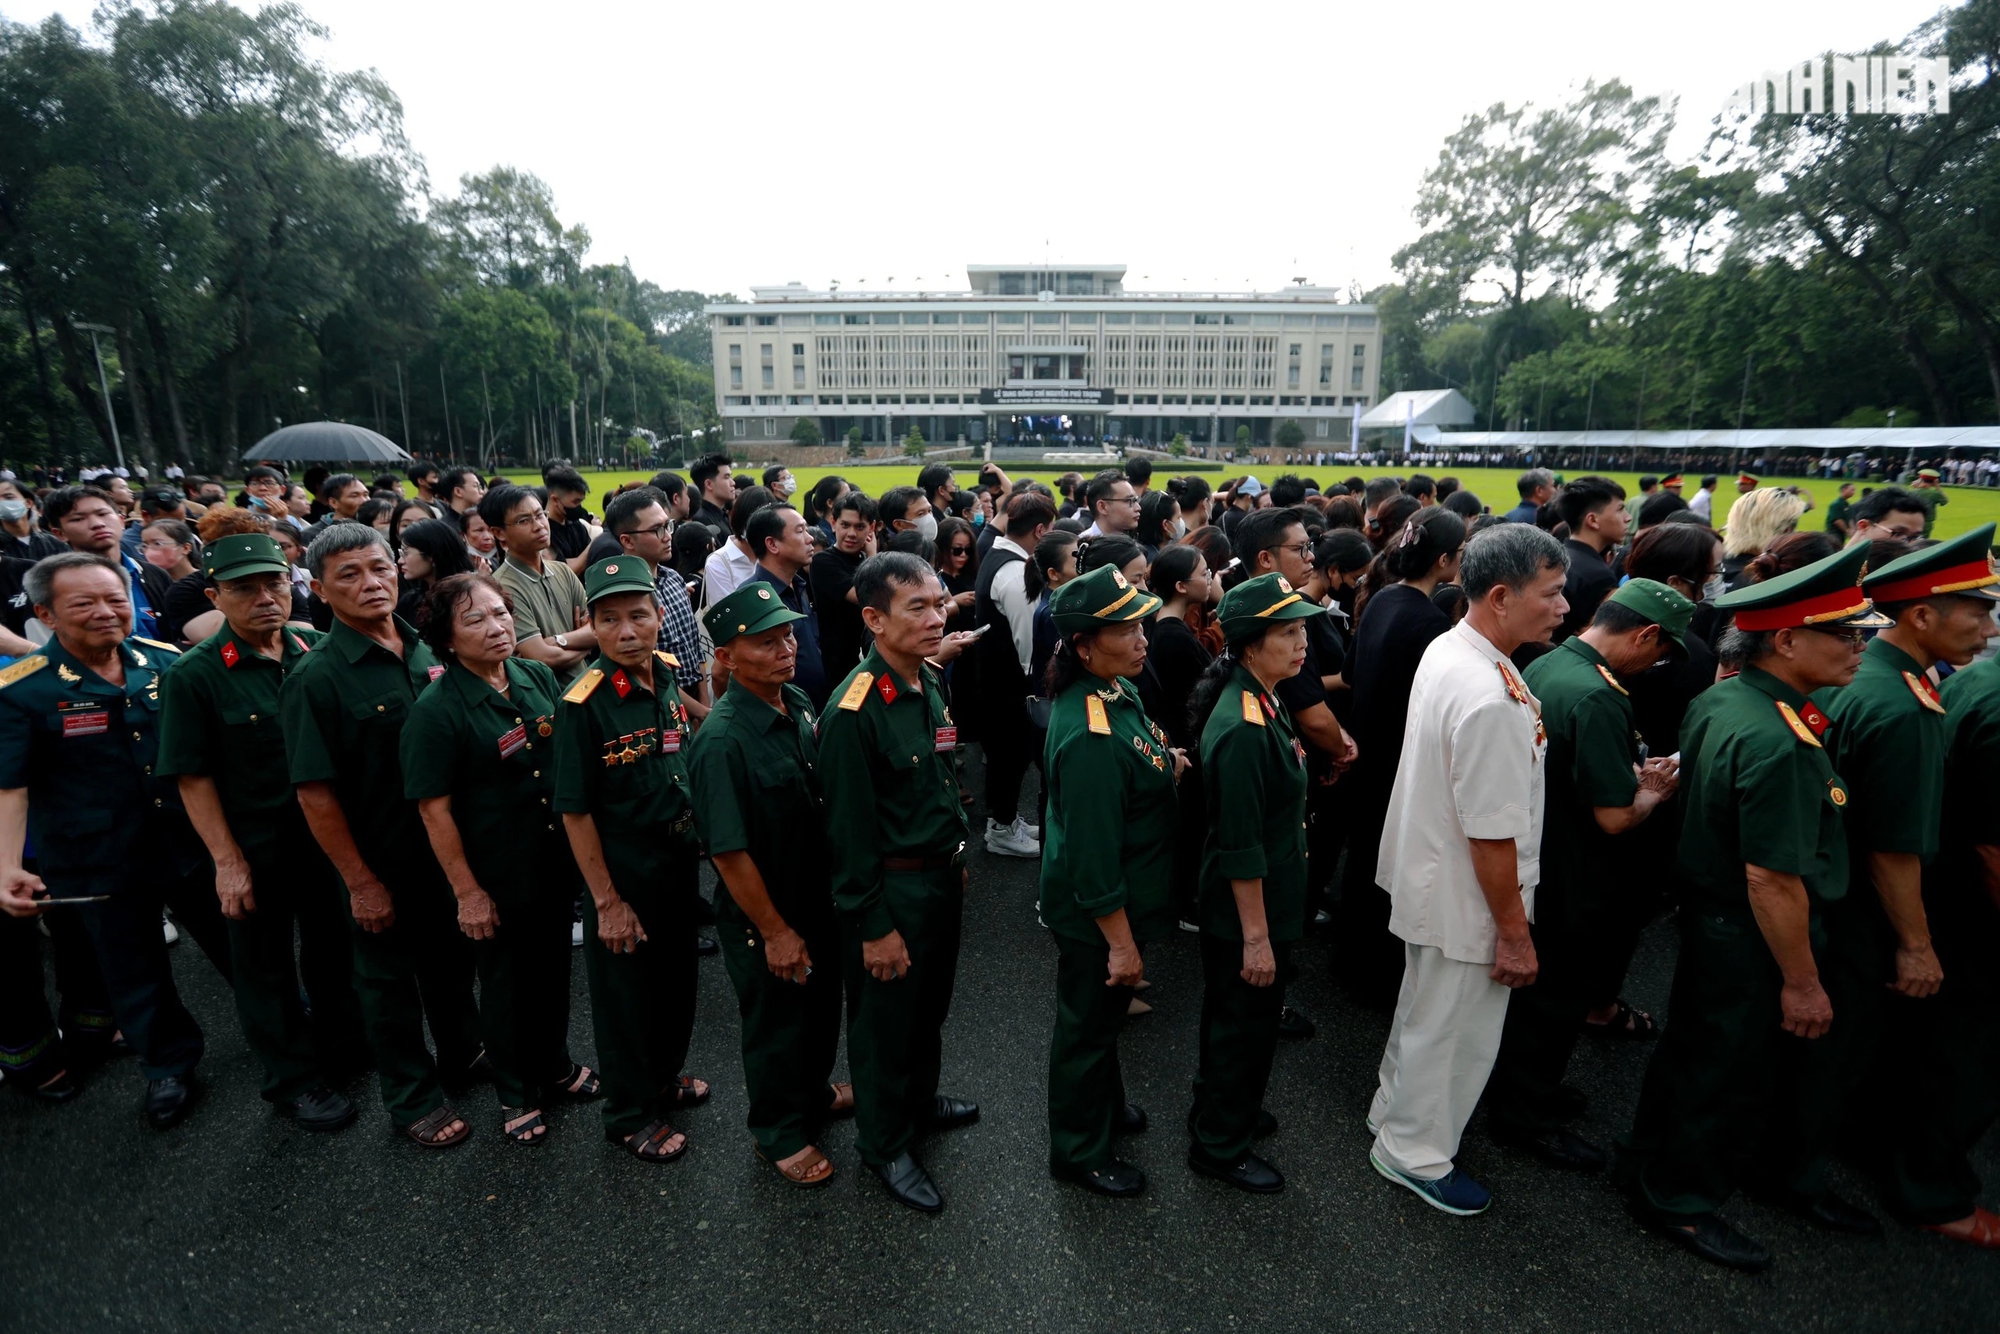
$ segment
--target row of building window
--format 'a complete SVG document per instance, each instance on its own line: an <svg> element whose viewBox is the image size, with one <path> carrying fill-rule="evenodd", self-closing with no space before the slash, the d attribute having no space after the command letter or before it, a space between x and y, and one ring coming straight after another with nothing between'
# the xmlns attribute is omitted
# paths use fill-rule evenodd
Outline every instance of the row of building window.
<svg viewBox="0 0 2000 1334"><path fill-rule="evenodd" d="M1262 314L1222 312L1105 312L1101 313L994 311L941 312L821 313L810 315L722 315L722 327L782 327L787 328L901 325L987 325L990 321L1000 326L1043 327L1062 326L1096 328L1101 320L1105 326L1217 326L1302 329L1374 329L1376 320L1373 315Z"/></svg>

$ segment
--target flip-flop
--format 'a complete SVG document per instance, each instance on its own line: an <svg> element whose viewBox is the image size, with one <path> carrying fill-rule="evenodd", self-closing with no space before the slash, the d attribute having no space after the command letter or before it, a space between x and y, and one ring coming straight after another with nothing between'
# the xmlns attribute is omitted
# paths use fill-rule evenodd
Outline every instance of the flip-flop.
<svg viewBox="0 0 2000 1334"><path fill-rule="evenodd" d="M710 1099L712 1089L705 1082L693 1077L682 1075L670 1088L673 1104L676 1108L685 1109L702 1106Z"/></svg>
<svg viewBox="0 0 2000 1334"><path fill-rule="evenodd" d="M547 1143L549 1138L548 1128L540 1109L510 1108L502 1107L501 1135L512 1142L527 1147L535 1147ZM518 1119L521 1124L509 1126Z"/></svg>
<svg viewBox="0 0 2000 1334"><path fill-rule="evenodd" d="M1615 1002L1616 1008L1612 1017L1604 1023L1594 1023L1587 1019L1583 1021L1584 1030L1602 1038L1618 1041L1651 1041L1658 1036L1658 1025L1650 1014L1636 1009L1621 998Z"/></svg>
<svg viewBox="0 0 2000 1334"><path fill-rule="evenodd" d="M769 1157L760 1149L756 1151L758 1157L771 1165L786 1182L798 1188L811 1189L829 1184L835 1174L831 1160L815 1146L808 1146L808 1156L786 1167L780 1160Z"/></svg>
<svg viewBox="0 0 2000 1334"><path fill-rule="evenodd" d="M430 1114L402 1128L403 1133L420 1146L432 1149L450 1148L465 1141L471 1134L471 1124L446 1104L442 1104ZM459 1122L459 1128L455 1133L445 1134L444 1127L455 1121Z"/></svg>
<svg viewBox="0 0 2000 1334"><path fill-rule="evenodd" d="M621 1137L611 1131L607 1137L619 1143L636 1158L644 1162L659 1163L672 1162L685 1154L690 1145L686 1135L664 1119L654 1121L630 1136ZM663 1145L677 1137L681 1139L681 1144L670 1152Z"/></svg>

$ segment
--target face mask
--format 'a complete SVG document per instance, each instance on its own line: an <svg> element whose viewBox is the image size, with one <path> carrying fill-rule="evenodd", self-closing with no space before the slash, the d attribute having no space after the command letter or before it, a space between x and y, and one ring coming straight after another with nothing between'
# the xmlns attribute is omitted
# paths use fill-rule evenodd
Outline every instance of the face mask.
<svg viewBox="0 0 2000 1334"><path fill-rule="evenodd" d="M984 514L975 510L972 515L971 522L974 528L977 529L983 526L986 520Z"/></svg>
<svg viewBox="0 0 2000 1334"><path fill-rule="evenodd" d="M1718 573L1706 582L1701 591L1702 601L1712 601L1724 595L1726 588L1722 576Z"/></svg>
<svg viewBox="0 0 2000 1334"><path fill-rule="evenodd" d="M1187 529L1186 523L1181 518L1175 518L1171 524L1170 530L1173 537L1177 540L1185 536Z"/></svg>
<svg viewBox="0 0 2000 1334"><path fill-rule="evenodd" d="M922 516L917 522L915 530L927 541L935 541L938 529L938 524L934 513Z"/></svg>
<svg viewBox="0 0 2000 1334"><path fill-rule="evenodd" d="M26 503L20 500L0 500L0 520L11 522L22 520L28 516L29 509Z"/></svg>
<svg viewBox="0 0 2000 1334"><path fill-rule="evenodd" d="M796 492L796 481L792 479L781 479L775 489L776 494L781 498L789 498Z"/></svg>

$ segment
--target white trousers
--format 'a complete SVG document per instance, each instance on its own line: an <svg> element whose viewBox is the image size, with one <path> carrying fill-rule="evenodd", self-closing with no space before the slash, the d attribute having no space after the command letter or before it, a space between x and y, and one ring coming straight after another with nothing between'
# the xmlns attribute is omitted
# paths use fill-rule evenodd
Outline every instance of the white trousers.
<svg viewBox="0 0 2000 1334"><path fill-rule="evenodd" d="M1489 1077L1501 1041L1510 989L1490 980L1490 965L1454 961L1437 948L1405 943L1406 968L1368 1119L1378 1132L1372 1150L1387 1165L1417 1179L1434 1180L1450 1174L1461 1137Z"/></svg>

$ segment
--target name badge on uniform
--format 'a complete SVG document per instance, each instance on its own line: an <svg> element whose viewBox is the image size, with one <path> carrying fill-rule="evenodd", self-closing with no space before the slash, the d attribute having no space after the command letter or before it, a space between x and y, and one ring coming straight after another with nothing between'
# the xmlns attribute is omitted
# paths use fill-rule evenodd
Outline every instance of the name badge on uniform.
<svg viewBox="0 0 2000 1334"><path fill-rule="evenodd" d="M517 725L497 739L500 756L504 760L521 751L526 746L526 725Z"/></svg>
<svg viewBox="0 0 2000 1334"><path fill-rule="evenodd" d="M102 734L109 731L110 715L107 709L71 709L63 711L61 717L64 738Z"/></svg>
<svg viewBox="0 0 2000 1334"><path fill-rule="evenodd" d="M670 754L678 753L681 748L682 731L678 728L671 728L662 732L660 749L663 753Z"/></svg>
<svg viewBox="0 0 2000 1334"><path fill-rule="evenodd" d="M958 739L958 729L954 726L940 726L935 730L934 753L948 753L955 750Z"/></svg>
<svg viewBox="0 0 2000 1334"><path fill-rule="evenodd" d="M434 682L444 675L446 668L441 665L434 665L428 668L428 681Z"/></svg>

